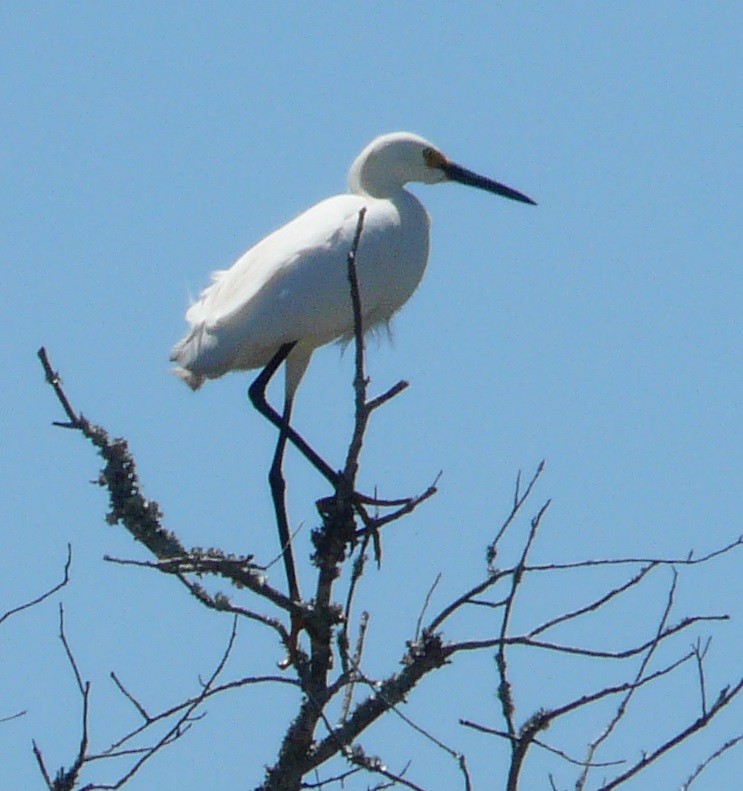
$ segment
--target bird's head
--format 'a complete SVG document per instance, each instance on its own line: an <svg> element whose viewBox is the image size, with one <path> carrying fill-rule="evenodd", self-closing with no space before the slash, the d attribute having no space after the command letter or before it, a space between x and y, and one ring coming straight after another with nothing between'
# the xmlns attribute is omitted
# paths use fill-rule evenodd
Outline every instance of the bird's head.
<svg viewBox="0 0 743 791"><path fill-rule="evenodd" d="M431 143L420 136L407 132L397 132L380 136L371 142L358 156L351 167L349 174L349 185L352 192L379 198L388 197L401 189L407 182L418 182L434 184L446 181L455 181L515 200L531 204L536 203L523 194L498 182L477 174L453 162Z"/></svg>

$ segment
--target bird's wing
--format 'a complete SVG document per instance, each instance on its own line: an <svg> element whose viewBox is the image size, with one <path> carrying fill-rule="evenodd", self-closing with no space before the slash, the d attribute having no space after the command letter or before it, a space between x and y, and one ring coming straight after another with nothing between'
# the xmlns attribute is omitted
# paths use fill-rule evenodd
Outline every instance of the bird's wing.
<svg viewBox="0 0 743 791"><path fill-rule="evenodd" d="M351 195L340 195L320 202L259 242L240 257L230 269L213 273L212 282L186 312L186 319L194 326L205 326L207 330L216 329L249 311L255 297L274 281L286 276L301 263L334 248L341 237L353 232L353 218L364 204L362 197Z"/></svg>

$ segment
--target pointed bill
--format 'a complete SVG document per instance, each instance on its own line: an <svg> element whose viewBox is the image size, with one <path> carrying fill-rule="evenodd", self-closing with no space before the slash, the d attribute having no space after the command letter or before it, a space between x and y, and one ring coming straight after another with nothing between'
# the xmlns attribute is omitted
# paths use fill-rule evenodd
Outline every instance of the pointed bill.
<svg viewBox="0 0 743 791"><path fill-rule="evenodd" d="M467 185L471 186L514 200L532 205L536 205L535 201L522 193L501 183L478 174L446 159L446 162L439 166L449 179Z"/></svg>

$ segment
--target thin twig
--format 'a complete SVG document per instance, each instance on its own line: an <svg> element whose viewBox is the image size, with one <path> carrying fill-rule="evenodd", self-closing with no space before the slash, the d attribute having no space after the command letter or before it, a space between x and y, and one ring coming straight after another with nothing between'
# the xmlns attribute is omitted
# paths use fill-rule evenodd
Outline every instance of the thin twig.
<svg viewBox="0 0 743 791"><path fill-rule="evenodd" d="M402 713L396 703L385 696L383 691L379 691L379 685L368 679L357 665L354 669L359 679L367 685L373 694L387 706L389 710L396 714L406 725L432 743L450 756L459 761L462 754L447 745L427 730L413 721L410 717Z"/></svg>
<svg viewBox="0 0 743 791"><path fill-rule="evenodd" d="M44 370L47 383L54 389L58 399L69 419L69 424L55 423L55 425L62 427L81 428L82 416L78 416L68 399L61 385L61 378L58 373L52 369L45 347L41 346L37 352L38 357Z"/></svg>
<svg viewBox="0 0 743 791"><path fill-rule="evenodd" d="M340 633L338 637L339 651L344 674L349 672L347 657L349 641L348 638L348 631L351 620L352 606L357 589L365 568L367 558L366 551L370 538L369 534L363 537L363 538L355 560L352 565L351 577L349 582L344 609L344 615Z"/></svg>
<svg viewBox="0 0 743 791"><path fill-rule="evenodd" d="M193 582L183 575L175 575L195 598L210 609L221 612L229 612L260 623L273 629L278 634L285 645L290 641L290 634L278 620L246 608L233 605L223 594L211 595L198 583Z"/></svg>
<svg viewBox="0 0 743 791"><path fill-rule="evenodd" d="M366 206L359 211L357 224L351 249L347 257L347 276L349 281L353 315L355 359L355 373L353 383L355 398L355 422L344 468L344 475L351 490L355 489L354 484L358 467L358 461L361 450L368 417L366 406L366 392L367 382L364 371L364 361L363 318L361 297L356 266L356 258L364 223Z"/></svg>
<svg viewBox="0 0 743 791"><path fill-rule="evenodd" d="M497 573L490 573L484 580L473 587L460 596L444 608L428 625L426 629L431 632L435 631L455 612L461 607L471 601L472 597L482 593L501 579L504 575Z"/></svg>
<svg viewBox="0 0 743 791"><path fill-rule="evenodd" d="M382 406L390 400L405 390L410 384L404 380L400 380L385 392L368 401L366 405L366 408L370 413L376 409Z"/></svg>
<svg viewBox="0 0 743 791"><path fill-rule="evenodd" d="M299 681L287 677L283 675L266 675L262 676L249 676L212 687L205 696L202 689L198 696L188 698L154 715L148 715L142 724L138 726L111 744L109 748L97 756L91 756L91 760L95 758L104 758L114 754L124 744L141 734L156 723L170 718L179 712L193 705L198 699L205 700L227 691L253 685L267 683L285 685L299 688Z"/></svg>
<svg viewBox="0 0 743 791"><path fill-rule="evenodd" d="M67 558L64 568L62 581L58 583L46 592L23 604L15 607L7 611L0 616L0 624L12 616L24 610L34 606L42 602L58 591L68 583L70 578L70 570L72 559L72 555L71 544L67 544Z"/></svg>
<svg viewBox="0 0 743 791"><path fill-rule="evenodd" d="M662 641L670 613L673 606L678 578L678 573L674 570L671 584L667 598L666 605L659 622L654 639L648 647L635 676L633 684L620 701L614 714L600 735L589 744L583 769L576 783L576 791L583 791L594 756L601 745L608 739L624 716L637 687L637 683L642 680L649 663Z"/></svg>
<svg viewBox="0 0 743 791"><path fill-rule="evenodd" d="M369 620L369 614L363 611L359 625L359 632L353 657L351 658L346 657L346 661L355 668L360 666L363 653L363 647ZM345 692L339 720L341 724L346 720L352 704L355 682L358 676L355 669L350 674L349 681Z"/></svg>
<svg viewBox="0 0 743 791"><path fill-rule="evenodd" d="M431 598L442 576L440 572L439 572L434 580L427 593L422 607L416 623L414 640L416 641L419 639L421 632L421 628L423 619L430 603Z"/></svg>
<svg viewBox="0 0 743 791"><path fill-rule="evenodd" d="M34 741L33 746L33 751L40 769L50 791L71 791L77 783L80 772L87 759L90 682L84 682L80 673L64 631L64 612L63 607L60 603L59 612L59 636L74 674L78 688L82 698L82 722L80 743L76 757L68 771L63 768L59 770L52 785L44 764L43 757L40 749Z"/></svg>
<svg viewBox="0 0 743 791"><path fill-rule="evenodd" d="M702 715L707 714L707 705L706 684L703 663L711 643L712 638L708 637L703 649L701 646L701 639L697 639L693 649L695 657L699 679Z"/></svg>
<svg viewBox="0 0 743 791"><path fill-rule="evenodd" d="M496 558L498 545L503 536L518 514L523 505L529 497L533 488L541 475L545 467L545 461L542 459L523 494L520 493L520 484L521 472L518 473L515 487L515 491L512 509L502 524L498 532L493 540L488 546L486 556L488 567L491 568Z"/></svg>
<svg viewBox="0 0 743 791"><path fill-rule="evenodd" d="M636 656L645 651L654 644L655 638L651 638L639 645L626 649L614 651L586 648L531 639L528 635L500 637L463 641L447 645L447 652L473 651L503 646L521 646L539 649L543 649L562 653L595 658L623 660ZM706 622L716 622L729 620L729 615L719 616L701 616L687 617L677 624L666 629L661 636L662 640L687 629L695 623Z"/></svg>
<svg viewBox="0 0 743 791"><path fill-rule="evenodd" d="M598 560L592 559L562 563L558 563L527 565L524 571L531 572L547 572L563 570L583 569L619 565L645 565L649 564L675 566L691 566L705 564L711 560L743 547L743 535L720 548L699 557L694 557L694 551L690 551L686 557L680 558L653 558L645 556Z"/></svg>
<svg viewBox="0 0 743 791"><path fill-rule="evenodd" d="M55 791L53 784L45 765L41 751L35 740L32 740L32 747L35 758L40 771L45 781L49 791Z"/></svg>
<svg viewBox="0 0 743 791"><path fill-rule="evenodd" d="M460 719L458 723L463 726L485 734L497 736L511 742L515 739L506 732L496 729L465 719ZM548 744L541 740L533 738L533 744L563 759L568 763L582 767L584 766L584 760L575 759L563 751ZM605 768L624 764L625 760L619 760L615 761L599 762L591 764L593 768Z"/></svg>
<svg viewBox="0 0 743 791"><path fill-rule="evenodd" d="M403 503L398 509L393 512L382 517L370 517L366 511L359 504L358 509L364 522L366 530L374 531L411 513L422 503L437 493L437 483L441 473L439 473L436 478L433 484L426 489L422 494L399 501ZM394 501L388 501L384 503L377 501L373 504L390 504Z"/></svg>
<svg viewBox="0 0 743 791"><path fill-rule="evenodd" d="M631 588L639 584L650 571L658 565L651 563L644 567L628 581L614 588L601 597L582 607L554 618L542 624L529 632L529 637L533 637L557 625L597 610L601 607L609 602L616 597L624 593Z"/></svg>
<svg viewBox="0 0 743 791"><path fill-rule="evenodd" d="M60 602L59 609L59 636L64 648L69 662L73 670L79 691L83 694L85 690L86 683L84 683L68 642L66 636L64 629L64 608Z"/></svg>
<svg viewBox="0 0 743 791"><path fill-rule="evenodd" d="M355 745L346 752L346 758L353 764L359 766L372 773L378 774L392 781L393 784L398 784L415 791L427 791L422 787L406 779L400 774L396 774L390 771L384 764L380 758L376 757L367 756L359 745ZM405 766L403 773L407 768Z"/></svg>
<svg viewBox="0 0 743 791"><path fill-rule="evenodd" d="M184 574L214 574L230 581L240 587L245 587L285 611L299 616L307 621L311 621L313 616L312 610L299 602L295 602L287 596L268 584L266 579L247 558L213 557L193 550L181 556L157 561L145 561L119 558L104 554L104 560L114 564L154 569L178 577L195 596L198 590L197 598L211 608L240 614L269 626L280 633L283 637L285 631L277 620L246 609L233 606L224 594L210 595L205 593L203 587L185 578Z"/></svg>
<svg viewBox="0 0 743 791"><path fill-rule="evenodd" d="M646 676L638 681L629 682L605 688L594 693L588 694L553 709L539 711L524 725L518 734L497 730L466 721L467 726L509 740L513 754L509 775L509 789L517 788L521 767L527 751L532 744L536 744L536 737L539 731L546 729L558 719L608 697L633 691L650 684L660 678L673 672L692 658L693 653L689 652L685 656Z"/></svg>
<svg viewBox="0 0 743 791"><path fill-rule="evenodd" d="M731 688L727 687L722 690L714 704L710 708L706 715L702 715L684 729L658 747L652 752L644 754L642 758L626 771L601 787L598 791L612 791L646 768L667 752L683 742L692 735L703 728L743 690L743 678Z"/></svg>
<svg viewBox="0 0 743 791"><path fill-rule="evenodd" d="M3 716L5 717L0 717L0 725L22 717L28 713L27 710L23 710L11 715Z"/></svg>
<svg viewBox="0 0 743 791"><path fill-rule="evenodd" d="M114 671L110 671L110 676L119 690L132 704L137 710L145 722L150 723L152 719L145 709L133 695L127 690L119 679Z"/></svg>
<svg viewBox="0 0 743 791"><path fill-rule="evenodd" d="M688 791L692 785L704 770L714 761L721 757L724 753L733 748L743 741L743 732L737 736L730 739L708 756L705 760L700 763L694 771L680 787L680 791Z"/></svg>
<svg viewBox="0 0 743 791"><path fill-rule="evenodd" d="M340 783L341 785L350 777L357 774L362 771L361 767L355 767L339 774L314 782L310 782L304 781L302 785L302 789L322 789L333 783ZM316 776L318 776L316 771Z"/></svg>
<svg viewBox="0 0 743 791"><path fill-rule="evenodd" d="M501 703L502 712L509 734L516 736L516 732L514 720L514 706L510 682L508 678L507 663L505 652L505 642L509 627L516 595L523 577L523 568L537 533L542 517L549 505L548 500L532 520L529 532L516 570L512 577L510 590L506 602L502 619L498 646L495 659L500 681L498 691L498 697ZM528 495L541 469L541 465L522 498L516 501L513 514ZM503 528L491 546L495 548L498 538L505 532ZM511 787L509 778L509 791Z"/></svg>
<svg viewBox="0 0 743 791"><path fill-rule="evenodd" d="M102 791L115 791L123 786L138 772L142 765L165 746L183 735L183 727L188 721L195 710L206 698L214 682L224 668L234 645L237 633L237 619L234 617L231 633L226 647L215 669L204 684L202 691L193 701L170 729L132 765L128 771L114 784L91 784L86 787L87 791L98 789Z"/></svg>

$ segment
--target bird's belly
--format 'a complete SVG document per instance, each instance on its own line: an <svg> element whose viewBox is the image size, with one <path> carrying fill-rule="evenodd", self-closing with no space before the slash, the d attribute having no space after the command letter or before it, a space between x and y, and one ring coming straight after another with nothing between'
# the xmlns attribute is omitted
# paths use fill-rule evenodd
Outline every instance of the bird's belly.
<svg viewBox="0 0 743 791"><path fill-rule="evenodd" d="M235 338L244 338L239 358L240 367L257 367L264 365L282 343L298 341L315 348L341 338L352 338L354 330L350 283L348 277L348 259L358 215L352 214L342 235L330 245L280 272L266 285L235 328ZM381 216L370 209L360 242L356 262L364 331L389 320L411 297L423 276L428 256L428 217L422 209L419 216L400 218L395 206L393 212L383 207L387 213Z"/></svg>
<svg viewBox="0 0 743 791"><path fill-rule="evenodd" d="M312 349L342 338L353 338L354 324L350 283L348 277L348 261L359 213L352 209L337 232L324 244L308 250L295 252L292 258L276 268L273 274L246 304L215 322L206 322L193 330L191 340L175 358L186 368L211 379L232 369L251 369L265 366L282 344L296 342ZM411 194L405 193L402 204L384 200L370 200L356 260L364 332L389 320L410 298L423 276L428 256L428 218L423 208Z"/></svg>
<svg viewBox="0 0 743 791"><path fill-rule="evenodd" d="M280 344L299 340L315 348L341 338L351 338L354 333L354 324L350 282L347 275L347 261L338 261L336 266L326 272L317 272L282 283L277 283L273 294L266 301L266 307L253 311L246 326L239 332L240 337L252 339L243 349L242 361L246 366L257 367L264 364ZM365 260L359 255L358 276L363 328L365 332L380 323L388 321L407 301L416 289L425 269L425 258L407 259L404 268L397 267L398 259L394 254L382 261ZM286 316L291 316L290 328L286 321Z"/></svg>

